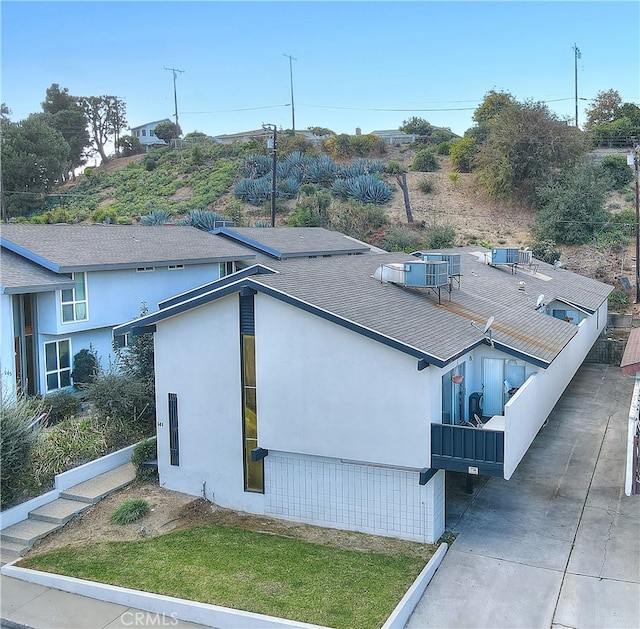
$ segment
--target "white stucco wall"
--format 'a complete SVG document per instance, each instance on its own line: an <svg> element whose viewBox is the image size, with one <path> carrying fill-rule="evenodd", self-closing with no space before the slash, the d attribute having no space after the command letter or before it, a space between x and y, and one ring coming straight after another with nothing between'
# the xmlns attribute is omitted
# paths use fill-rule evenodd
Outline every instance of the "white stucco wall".
<svg viewBox="0 0 640 629"><path fill-rule="evenodd" d="M440 382L438 370L432 367L418 372L416 359L316 316L259 293L256 297L256 343L259 443L262 448L412 468L427 467L430 456L430 424L432 420L430 401L435 399L439 415Z"/></svg>
<svg viewBox="0 0 640 629"><path fill-rule="evenodd" d="M165 487L194 495L203 495L220 506L322 525L424 541L435 541L444 531L444 473L438 474L425 486L419 485L419 470L428 465L430 455L429 426L439 408L440 369L417 370L417 360L268 297L256 294L256 341L258 421L259 445L271 451L265 459L265 494L244 492L238 298L235 294L158 323L155 335L156 383L160 483ZM178 394L180 465L170 465L167 393ZM428 383L435 383L434 401L429 398ZM317 491L322 480L324 489Z"/></svg>
<svg viewBox="0 0 640 629"><path fill-rule="evenodd" d="M244 492L242 445L241 384L240 374L238 298L236 294L159 323L155 335L157 427L160 483L167 488L195 495L202 495L204 482L206 498L226 507L258 513L263 511L264 495ZM176 393L178 400L180 466L170 466L169 442L168 393Z"/></svg>
<svg viewBox="0 0 640 629"><path fill-rule="evenodd" d="M579 331L560 354L547 369L539 369L505 406L505 479L509 479L569 383L582 363L595 341L606 325L607 315L607 303L605 302L597 313L581 321L579 325Z"/></svg>

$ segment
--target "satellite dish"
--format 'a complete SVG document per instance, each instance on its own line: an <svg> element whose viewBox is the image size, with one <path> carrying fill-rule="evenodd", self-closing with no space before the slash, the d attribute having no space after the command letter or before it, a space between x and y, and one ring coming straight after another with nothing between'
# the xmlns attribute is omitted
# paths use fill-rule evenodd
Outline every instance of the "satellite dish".
<svg viewBox="0 0 640 629"><path fill-rule="evenodd" d="M538 296L536 304L536 309L540 307L543 303L544 299L544 294L542 294Z"/></svg>
<svg viewBox="0 0 640 629"><path fill-rule="evenodd" d="M491 316L487 321L484 327L483 333L484 331L485 335L490 329L494 321L495 317L493 316Z"/></svg>

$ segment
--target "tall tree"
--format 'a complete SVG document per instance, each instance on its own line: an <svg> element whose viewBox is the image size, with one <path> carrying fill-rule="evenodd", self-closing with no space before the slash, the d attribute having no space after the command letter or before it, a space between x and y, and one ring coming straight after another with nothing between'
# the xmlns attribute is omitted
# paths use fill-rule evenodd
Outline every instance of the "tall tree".
<svg viewBox="0 0 640 629"><path fill-rule="evenodd" d="M413 218L409 195L408 187L406 178L407 170L399 163L391 160L385 167L385 172L393 175L402 191L406 215L408 223L413 223Z"/></svg>
<svg viewBox="0 0 640 629"><path fill-rule="evenodd" d="M169 143L171 139L175 139L179 137L181 133L180 127L173 122L169 121L165 122L162 122L157 125L154 130L154 134L160 139L168 143Z"/></svg>
<svg viewBox="0 0 640 629"><path fill-rule="evenodd" d="M61 90L59 85L54 83L47 89L45 100L42 104L42 109L47 115L48 124L61 133L69 145L70 149L71 175L75 180L75 170L85 163L84 155L91 142L87 128L87 119L76 97L70 95L67 87Z"/></svg>
<svg viewBox="0 0 640 629"><path fill-rule="evenodd" d="M523 103L516 103L506 108L488 124L488 134L486 140L481 143L475 160L477 181L486 192L495 197L510 198L516 197L534 206L537 202L536 189L548 184L557 170L565 169L575 164L587 150L586 139L582 133L553 114L544 103L528 101Z"/></svg>
<svg viewBox="0 0 640 629"><path fill-rule="evenodd" d="M61 134L47 124L45 114L31 114L27 119L17 123L13 123L3 116L2 123L1 165L2 169L3 199L7 216L25 216L34 210L42 208L46 193L60 180L61 174L69 171L69 145Z"/></svg>
<svg viewBox="0 0 640 629"><path fill-rule="evenodd" d="M599 92L591 103L591 107L586 111L587 117L586 128L589 129L600 124L610 122L616 119L618 111L622 104L622 100L619 94L616 90L610 89L611 90Z"/></svg>
<svg viewBox="0 0 640 629"><path fill-rule="evenodd" d="M115 96L104 95L96 97L79 97L79 103L88 121L90 137L95 149L100 154L102 164L108 163L109 159L106 153L106 144L112 139L117 151L119 136L122 129L126 128L126 106L124 101Z"/></svg>

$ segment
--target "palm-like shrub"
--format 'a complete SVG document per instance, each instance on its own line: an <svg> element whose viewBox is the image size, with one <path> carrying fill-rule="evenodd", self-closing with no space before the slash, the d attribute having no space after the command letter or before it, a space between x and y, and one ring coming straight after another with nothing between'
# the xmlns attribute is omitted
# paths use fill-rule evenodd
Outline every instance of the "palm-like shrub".
<svg viewBox="0 0 640 629"><path fill-rule="evenodd" d="M245 178L241 179L236 183L235 190L235 195L242 200L253 205L259 206L270 198L271 190L271 181L270 177L262 177L257 179Z"/></svg>
<svg viewBox="0 0 640 629"><path fill-rule="evenodd" d="M154 209L140 219L141 224L147 226L160 226L169 223L171 220L171 215L166 210L160 209Z"/></svg>
<svg viewBox="0 0 640 629"><path fill-rule="evenodd" d="M278 185L278 190L283 197L288 198L293 198L297 196L300 188L300 180L296 176L292 174L286 178L281 181Z"/></svg>
<svg viewBox="0 0 640 629"><path fill-rule="evenodd" d="M272 171L272 157L261 154L254 154L245 158L245 159L241 166L240 172L243 177L254 179L255 178L259 178Z"/></svg>
<svg viewBox="0 0 640 629"><path fill-rule="evenodd" d="M189 212L186 217L180 220L179 224L183 226L192 226L205 231L210 231L216 228L217 224L226 221L231 221L231 219L222 216L216 212L199 209L194 209Z"/></svg>
<svg viewBox="0 0 640 629"><path fill-rule="evenodd" d="M340 169L336 163L331 158L326 155L322 155L310 160L305 173L304 182L318 184L326 186L330 186L338 174Z"/></svg>
<svg viewBox="0 0 640 629"><path fill-rule="evenodd" d="M332 186L332 192L342 199L354 199L364 204L383 204L389 201L392 196L392 190L387 184L372 175L362 175L354 178L336 180Z"/></svg>

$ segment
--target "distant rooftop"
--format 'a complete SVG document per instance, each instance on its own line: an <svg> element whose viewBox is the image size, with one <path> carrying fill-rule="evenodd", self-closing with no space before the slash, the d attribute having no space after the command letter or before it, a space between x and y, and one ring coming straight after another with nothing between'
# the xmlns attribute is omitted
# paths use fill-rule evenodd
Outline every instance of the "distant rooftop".
<svg viewBox="0 0 640 629"><path fill-rule="evenodd" d="M0 242L3 247L49 270L60 273L170 264L195 264L244 260L252 260L255 256L248 249L232 242L212 238L210 234L192 227L172 226L159 227L97 224L89 225L70 225L66 224L46 225L4 224L0 232Z"/></svg>
<svg viewBox="0 0 640 629"><path fill-rule="evenodd" d="M371 248L367 245L343 234L318 227L246 228L235 227L231 228L225 228L214 229L211 233L219 235L264 254L277 259L339 255L360 254L369 252Z"/></svg>

